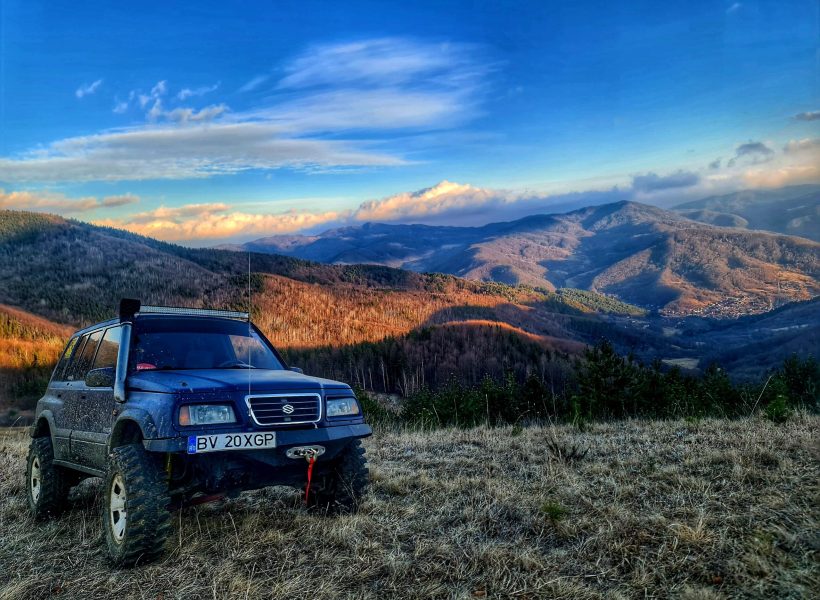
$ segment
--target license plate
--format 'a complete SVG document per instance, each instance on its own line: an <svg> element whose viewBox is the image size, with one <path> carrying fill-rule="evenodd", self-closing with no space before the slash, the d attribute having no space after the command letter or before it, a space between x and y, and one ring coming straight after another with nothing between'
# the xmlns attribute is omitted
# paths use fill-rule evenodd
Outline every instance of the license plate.
<svg viewBox="0 0 820 600"><path fill-rule="evenodd" d="M262 433L231 433L210 435L188 436L187 453L192 454L221 451L267 449L276 448L276 437L274 432L266 432Z"/></svg>

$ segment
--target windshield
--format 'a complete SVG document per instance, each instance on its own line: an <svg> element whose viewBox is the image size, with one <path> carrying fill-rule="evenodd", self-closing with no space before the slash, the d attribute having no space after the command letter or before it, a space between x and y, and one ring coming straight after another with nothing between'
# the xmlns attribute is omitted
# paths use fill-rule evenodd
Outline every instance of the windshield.
<svg viewBox="0 0 820 600"><path fill-rule="evenodd" d="M233 369L248 368L282 370L285 366L252 326L245 322L197 318L164 317L136 319L129 365L131 370Z"/></svg>

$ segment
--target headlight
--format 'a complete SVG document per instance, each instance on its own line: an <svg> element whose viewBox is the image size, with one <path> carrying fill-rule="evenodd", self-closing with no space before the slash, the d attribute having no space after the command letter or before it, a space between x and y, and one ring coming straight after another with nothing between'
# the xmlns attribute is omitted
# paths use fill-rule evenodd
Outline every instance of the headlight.
<svg viewBox="0 0 820 600"><path fill-rule="evenodd" d="M213 424L234 423L236 419L233 409L230 405L222 405L194 404L192 405L185 405L180 408L179 415L179 424L182 426L187 426Z"/></svg>
<svg viewBox="0 0 820 600"><path fill-rule="evenodd" d="M355 398L351 397L347 397L343 398L331 398L326 400L327 414L328 417L353 416L360 414L359 406Z"/></svg>

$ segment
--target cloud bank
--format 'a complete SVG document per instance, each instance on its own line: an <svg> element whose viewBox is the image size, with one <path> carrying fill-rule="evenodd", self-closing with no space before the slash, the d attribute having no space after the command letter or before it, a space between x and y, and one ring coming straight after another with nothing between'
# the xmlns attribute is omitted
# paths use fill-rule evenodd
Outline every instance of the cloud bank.
<svg viewBox="0 0 820 600"><path fill-rule="evenodd" d="M101 208L109 208L138 203L139 199L136 195L127 194L111 196L107 196L101 199L94 197L71 198L59 193L20 191L6 192L0 188L0 209L33 211L42 212L54 212L62 214L76 214L88 212Z"/></svg>

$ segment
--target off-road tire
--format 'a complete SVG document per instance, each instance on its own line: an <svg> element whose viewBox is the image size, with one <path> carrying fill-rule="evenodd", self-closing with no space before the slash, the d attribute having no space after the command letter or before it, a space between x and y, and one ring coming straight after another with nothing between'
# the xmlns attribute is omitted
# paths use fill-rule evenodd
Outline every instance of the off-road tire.
<svg viewBox="0 0 820 600"><path fill-rule="evenodd" d="M360 440L354 440L335 459L332 468L323 475L315 479L312 485L308 499L308 508L326 514L337 514L354 513L358 510L359 504L369 484L369 472L365 452Z"/></svg>
<svg viewBox="0 0 820 600"><path fill-rule="evenodd" d="M27 461L26 476L26 491L28 503L32 516L38 520L42 520L59 516L65 507L68 494L70 477L63 469L53 463L54 457L52 442L50 436L32 438ZM39 476L35 486L32 478L33 472Z"/></svg>
<svg viewBox="0 0 820 600"><path fill-rule="evenodd" d="M157 457L147 453L141 444L129 444L114 449L110 456L108 469L104 478L104 495L102 513L104 536L110 561L116 566L131 566L147 563L157 559L162 553L170 530L170 522L168 486L161 463ZM111 495L121 500L125 510L119 511L115 518ZM115 529L115 519L125 519L120 530Z"/></svg>

